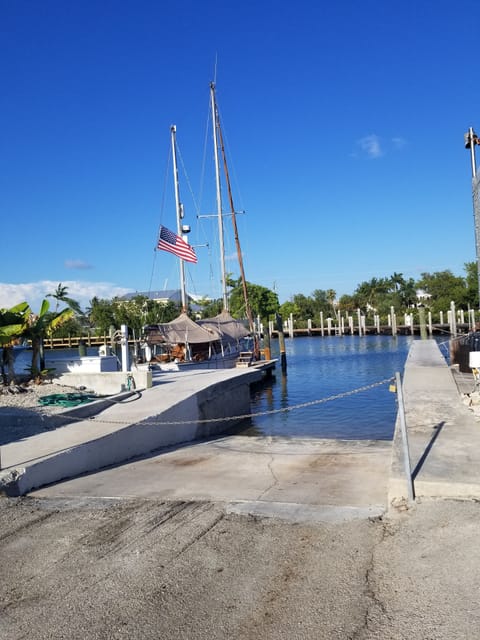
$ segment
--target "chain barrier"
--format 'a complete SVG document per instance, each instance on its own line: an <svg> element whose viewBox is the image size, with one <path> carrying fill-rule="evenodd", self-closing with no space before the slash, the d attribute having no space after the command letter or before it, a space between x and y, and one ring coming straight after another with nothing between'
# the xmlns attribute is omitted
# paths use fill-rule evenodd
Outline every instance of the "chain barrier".
<svg viewBox="0 0 480 640"><path fill-rule="evenodd" d="M166 421L164 420L141 420L142 425L150 425L154 426L163 425L172 425L203 424L244 420L264 416L284 413L322 404L347 397L382 386L395 380L394 376L355 389L340 393L324 398L310 401L291 406L254 413L205 419L179 420ZM57 416L74 422L88 420L100 423L125 425L130 423L120 420L112 420L106 419L96 416L92 416L85 418L76 418L73 416L68 416L59 414L48 414L48 418ZM116 404L122 404L121 401Z"/></svg>

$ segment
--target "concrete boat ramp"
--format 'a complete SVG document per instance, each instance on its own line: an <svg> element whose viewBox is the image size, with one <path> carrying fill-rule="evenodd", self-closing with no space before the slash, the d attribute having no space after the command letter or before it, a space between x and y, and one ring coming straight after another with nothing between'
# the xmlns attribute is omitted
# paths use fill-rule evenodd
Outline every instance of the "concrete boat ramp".
<svg viewBox="0 0 480 640"><path fill-rule="evenodd" d="M249 413L249 386L264 376L261 368L251 367L247 369L169 373L162 373L152 388L119 400L92 418L70 416L69 423L55 429L2 447L2 484L6 494L56 498L153 498L165 500L199 500L221 502L227 512L281 517L293 521L334 521L380 516L392 505L399 506L408 496L399 423L393 441L347 441L218 435L232 424L226 418ZM403 387L411 462L416 497L480 498L480 426L472 411L462 401L461 392L473 389L473 376L461 378L445 362L435 341L418 341L413 343L405 368Z"/></svg>

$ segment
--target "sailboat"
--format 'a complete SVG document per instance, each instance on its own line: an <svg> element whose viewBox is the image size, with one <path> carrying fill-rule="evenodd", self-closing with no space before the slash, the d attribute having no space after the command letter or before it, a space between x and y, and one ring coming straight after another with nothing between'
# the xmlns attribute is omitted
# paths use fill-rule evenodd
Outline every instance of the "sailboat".
<svg viewBox="0 0 480 640"><path fill-rule="evenodd" d="M177 224L177 235L169 231L171 244L161 245L162 230L160 234L159 247L170 251L179 257L182 313L171 322L144 327L144 335L147 348L154 356L160 369L183 369L192 367L225 368L234 366L242 353L243 362L251 344L246 345L245 340L253 332L253 323L247 297L246 306L249 325L248 329L239 321L234 319L229 313L226 281L222 200L219 155L219 146L222 153L240 267L243 283L245 279L229 179L215 96L215 86L213 82L210 87L216 176L217 214L220 244L223 309L217 316L195 322L187 314L187 300L184 261L197 261L190 252L191 248L186 241L186 235L190 230L189 226L183 224L184 211L180 199L177 160L176 127L171 125L171 139ZM247 287L244 283L244 295Z"/></svg>
<svg viewBox="0 0 480 640"><path fill-rule="evenodd" d="M248 336L251 338L250 343L255 344L254 331L254 324L247 293L246 281L236 219L236 213L234 205L230 180L216 98L215 84L213 81L210 85L210 101L211 107L214 150L216 189L218 232L220 247L222 294L223 310L217 316L199 321L200 325L218 330L226 337L229 345L237 342L237 350L241 352L240 345L240 340ZM248 323L248 329L239 321L230 316L227 290L225 260L223 219L224 215L221 191L220 162L219 152L221 152L225 179L230 207L230 214L232 221L243 290L245 307ZM245 352L243 352L243 360L245 360Z"/></svg>

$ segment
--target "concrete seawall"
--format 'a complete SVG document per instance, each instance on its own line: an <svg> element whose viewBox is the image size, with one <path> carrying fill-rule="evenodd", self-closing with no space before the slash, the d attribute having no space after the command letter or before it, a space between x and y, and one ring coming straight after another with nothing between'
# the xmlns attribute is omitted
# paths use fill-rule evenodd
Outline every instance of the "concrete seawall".
<svg viewBox="0 0 480 640"><path fill-rule="evenodd" d="M445 361L436 342L432 340L419 340L413 342L406 361L403 382L405 413L415 497L468 499L480 497L480 426L473 413L463 402L454 376L454 372ZM408 494L407 481L405 473L399 417L397 417L392 453L392 462L389 485L389 503L406 498Z"/></svg>
<svg viewBox="0 0 480 640"><path fill-rule="evenodd" d="M77 416L73 410L62 418L71 423L51 431L5 445L1 448L2 466L0 473L0 490L10 495L22 495L35 488L123 462L137 456L146 454L162 447L187 442L219 433L236 422L225 420L230 417L248 414L250 410L250 385L261 380L265 373L260 366L246 369L186 372L161 374L156 385L111 404L91 419L84 419L89 406L80 408Z"/></svg>

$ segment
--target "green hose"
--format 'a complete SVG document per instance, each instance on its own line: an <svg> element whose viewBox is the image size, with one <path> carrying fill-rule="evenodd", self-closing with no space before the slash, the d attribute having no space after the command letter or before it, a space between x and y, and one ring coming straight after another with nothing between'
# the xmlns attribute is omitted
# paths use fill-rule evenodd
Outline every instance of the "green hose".
<svg viewBox="0 0 480 640"><path fill-rule="evenodd" d="M73 407L88 403L98 399L96 395L85 393L66 393L64 394L54 394L41 397L38 401L42 406L52 406Z"/></svg>

